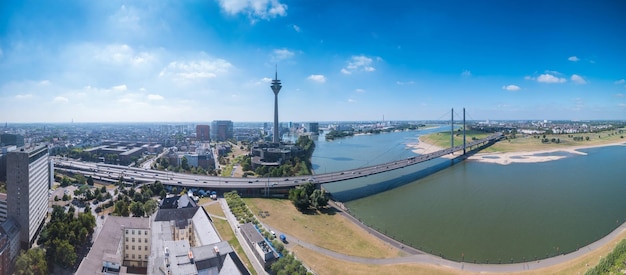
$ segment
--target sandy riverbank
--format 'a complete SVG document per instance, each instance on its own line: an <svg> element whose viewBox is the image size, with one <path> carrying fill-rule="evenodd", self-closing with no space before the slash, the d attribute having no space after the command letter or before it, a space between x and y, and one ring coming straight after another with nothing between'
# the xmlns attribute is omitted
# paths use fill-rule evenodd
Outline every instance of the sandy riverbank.
<svg viewBox="0 0 626 275"><path fill-rule="evenodd" d="M565 158L566 156L556 153L562 152L582 155L586 155L586 153L577 150L584 149L611 146L626 146L626 142L621 141L619 142L596 145L567 147L536 151L527 151L498 153L479 153L468 158L470 160L472 160L487 163L493 163L503 165L507 165L513 163L537 163L557 160ZM435 152L445 148L423 142L420 138L418 144L408 144L412 151L420 155ZM549 153L555 153L552 155Z"/></svg>
<svg viewBox="0 0 626 275"><path fill-rule="evenodd" d="M613 143L597 145L583 146L577 146L565 148L559 148L547 150L522 152L492 153L480 153L470 157L467 159L488 163L494 163L503 165L507 165L513 163L536 163L557 160L567 157L557 153L562 152L573 154L586 155L586 153L577 150L584 149L611 146L626 146L626 142L616 142L618 143ZM556 153L552 155L551 153Z"/></svg>

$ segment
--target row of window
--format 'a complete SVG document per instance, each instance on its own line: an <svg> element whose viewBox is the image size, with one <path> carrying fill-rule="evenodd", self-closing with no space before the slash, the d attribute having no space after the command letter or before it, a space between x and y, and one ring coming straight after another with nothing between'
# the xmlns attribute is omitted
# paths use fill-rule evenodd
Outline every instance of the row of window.
<svg viewBox="0 0 626 275"><path fill-rule="evenodd" d="M126 229L126 234L129 234L129 230L133 236L135 234L135 230L130 230ZM144 235L148 235L148 231L146 230L144 230ZM138 230L137 229L138 233L136 234L141 235L140 232L142 231Z"/></svg>
<svg viewBox="0 0 626 275"><path fill-rule="evenodd" d="M148 246L144 246L144 250L148 251L146 250L148 250ZM133 249L134 251L136 246L134 244L132 247L132 251ZM142 246L138 246L137 245L138 250L142 250L141 247ZM126 250L130 249L129 248L129 245L126 245Z"/></svg>
<svg viewBox="0 0 626 275"><path fill-rule="evenodd" d="M136 255L135 254L131 254L132 257L130 258L134 259L137 257L135 257ZM148 255L144 255L144 259L147 260L148 260ZM141 260L141 255L137 255L138 260ZM128 259L129 255L130 254L126 254L126 257L124 258Z"/></svg>
<svg viewBox="0 0 626 275"><path fill-rule="evenodd" d="M137 238L137 242L141 243L141 238ZM148 239L146 238L144 238L144 242L147 243L148 243ZM129 239L127 236L125 239L125 242L128 242L129 240ZM135 242L136 239L134 238L130 239L133 241L131 242Z"/></svg>

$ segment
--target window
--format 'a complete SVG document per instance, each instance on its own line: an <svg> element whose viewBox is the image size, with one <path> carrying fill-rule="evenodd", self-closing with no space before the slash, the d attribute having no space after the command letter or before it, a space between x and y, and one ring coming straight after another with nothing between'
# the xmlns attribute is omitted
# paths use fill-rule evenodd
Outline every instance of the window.
<svg viewBox="0 0 626 275"><path fill-rule="evenodd" d="M135 259L135 254L132 254L132 259Z"/></svg>
<svg viewBox="0 0 626 275"><path fill-rule="evenodd" d="M132 238L132 242L135 242L135 238Z"/></svg>
<svg viewBox="0 0 626 275"><path fill-rule="evenodd" d="M129 241L128 237L126 237L125 240L127 243Z"/></svg>
<svg viewBox="0 0 626 275"><path fill-rule="evenodd" d="M129 245L126 245L125 248L128 249L129 249Z"/></svg>
<svg viewBox="0 0 626 275"><path fill-rule="evenodd" d="M129 230L125 230L127 231L124 233L128 234L129 232Z"/></svg>
<svg viewBox="0 0 626 275"><path fill-rule="evenodd" d="M148 255L143 255L145 256L145 260L148 260Z"/></svg>
<svg viewBox="0 0 626 275"><path fill-rule="evenodd" d="M135 246L133 244L132 249L133 250L135 250Z"/></svg>
<svg viewBox="0 0 626 275"><path fill-rule="evenodd" d="M141 243L141 238L138 238L138 242Z"/></svg>
<svg viewBox="0 0 626 275"><path fill-rule="evenodd" d="M145 250L147 251L148 250L148 246L145 246Z"/></svg>
<svg viewBox="0 0 626 275"><path fill-rule="evenodd" d="M148 231L146 229L144 232L145 234L143 235L147 235L148 233Z"/></svg>
<svg viewBox="0 0 626 275"><path fill-rule="evenodd" d="M148 239L146 238L144 238L144 242L147 243L148 243Z"/></svg>
<svg viewBox="0 0 626 275"><path fill-rule="evenodd" d="M141 251L141 246L138 246L138 250Z"/></svg>
<svg viewBox="0 0 626 275"><path fill-rule="evenodd" d="M125 258L128 258L129 256L129 254L127 254L126 253Z"/></svg>

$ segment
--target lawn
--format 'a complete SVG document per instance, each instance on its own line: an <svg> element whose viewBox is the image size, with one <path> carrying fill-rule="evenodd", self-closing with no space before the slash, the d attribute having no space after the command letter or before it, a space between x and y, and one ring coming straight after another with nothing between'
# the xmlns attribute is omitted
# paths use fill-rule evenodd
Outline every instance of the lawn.
<svg viewBox="0 0 626 275"><path fill-rule="evenodd" d="M344 254L362 257L377 258L391 258L403 255L401 251L387 244L370 234L341 215L332 211L325 211L327 213L303 214L296 210L296 209L289 200L279 199L244 198L245 203L255 215L261 211L268 211L270 215L263 218L256 216L259 221L301 240L330 250Z"/></svg>
<svg viewBox="0 0 626 275"><path fill-rule="evenodd" d="M476 273L453 269L448 267L428 264L416 263L411 263L380 265L366 264L357 263L338 260L296 245L293 249L298 258L302 260L304 264L316 272L316 274L439 274L443 275L452 274L478 274ZM598 249L578 258L549 267L535 270L510 273L509 274L521 275L560 274L566 275L573 274L583 274L594 266L597 265L600 259L612 251L619 241L626 238L626 232L622 232L616 239Z"/></svg>

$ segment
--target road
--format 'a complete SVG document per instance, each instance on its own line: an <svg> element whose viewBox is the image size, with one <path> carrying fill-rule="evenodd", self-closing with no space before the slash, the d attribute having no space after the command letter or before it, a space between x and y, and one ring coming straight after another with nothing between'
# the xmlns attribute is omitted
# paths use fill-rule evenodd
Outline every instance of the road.
<svg viewBox="0 0 626 275"><path fill-rule="evenodd" d="M222 177L176 173L169 171L162 171L108 164L83 162L59 157L55 157L55 169L76 173L81 173L87 176L91 176L95 179L112 182L117 182L120 177L132 182L149 183L158 180L164 184L185 186L184 187L192 188L286 188L297 186L305 182L310 182L321 184L341 181L364 177L389 171L403 168L463 150L463 145L427 154L416 156L405 159L382 164L363 167L344 171L320 174L313 176L278 177L266 178L246 178ZM503 136L500 132L486 138L468 143L468 147L484 144L498 140Z"/></svg>

